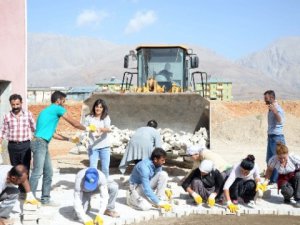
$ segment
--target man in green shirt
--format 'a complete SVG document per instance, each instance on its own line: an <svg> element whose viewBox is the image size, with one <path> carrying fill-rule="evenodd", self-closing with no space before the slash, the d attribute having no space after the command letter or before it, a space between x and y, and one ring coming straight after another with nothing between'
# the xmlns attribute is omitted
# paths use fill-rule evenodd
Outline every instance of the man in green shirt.
<svg viewBox="0 0 300 225"><path fill-rule="evenodd" d="M79 122L75 120L68 114L67 110L63 107L66 99L66 94L59 91L55 91L51 96L51 102L52 104L41 111L37 119L36 129L35 133L35 137L31 143L31 148L33 155L33 168L30 180L31 190L35 196L39 179L43 174L43 179L41 199L41 203L45 205L51 205L50 198L50 194L53 172L52 168L52 164L50 156L48 149L49 143L51 141L52 137L59 140L69 141L70 139L55 132L59 121L61 117L74 127L81 130L86 130L86 128Z"/></svg>

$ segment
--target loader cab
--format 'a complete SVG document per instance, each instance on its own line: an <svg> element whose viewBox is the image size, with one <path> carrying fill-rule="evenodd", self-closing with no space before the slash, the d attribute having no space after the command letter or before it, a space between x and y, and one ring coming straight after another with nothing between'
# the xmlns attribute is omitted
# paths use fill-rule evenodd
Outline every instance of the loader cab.
<svg viewBox="0 0 300 225"><path fill-rule="evenodd" d="M170 92L172 85L180 86L180 90L185 91L188 89L189 77L189 69L198 67L198 57L191 54L191 50L185 47L181 46L140 46L136 48L137 70L137 87L144 87L149 78L154 78L160 86L164 86L164 92Z"/></svg>

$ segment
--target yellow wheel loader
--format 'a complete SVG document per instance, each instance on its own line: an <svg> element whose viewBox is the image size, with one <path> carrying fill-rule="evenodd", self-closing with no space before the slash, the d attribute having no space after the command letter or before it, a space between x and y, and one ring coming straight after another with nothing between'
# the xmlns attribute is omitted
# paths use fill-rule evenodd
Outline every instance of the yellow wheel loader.
<svg viewBox="0 0 300 225"><path fill-rule="evenodd" d="M181 131L193 133L203 127L207 129L209 136L210 124L210 102L204 98L207 81L207 74L203 72L195 71L198 66L199 59L191 50L184 46L167 45L157 46L146 45L148 46L140 46L130 52L124 58L124 67L126 70L123 76L121 91L118 93L97 92L84 101L83 116L90 112L92 106L96 99L102 98L107 103L112 124L121 129L129 129L133 130L146 125L147 121L154 119L157 121L160 128L169 128L177 132ZM195 91L195 75L201 74L202 88L201 93ZM205 76L202 75L206 75L206 86L205 83Z"/></svg>

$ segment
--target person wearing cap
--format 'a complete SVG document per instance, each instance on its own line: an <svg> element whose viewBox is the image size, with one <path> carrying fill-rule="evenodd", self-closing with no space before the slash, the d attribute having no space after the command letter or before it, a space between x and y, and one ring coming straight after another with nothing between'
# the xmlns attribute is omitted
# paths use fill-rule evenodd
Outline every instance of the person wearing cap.
<svg viewBox="0 0 300 225"><path fill-rule="evenodd" d="M227 206L229 210L233 213L237 212L239 208L238 207L238 198L240 197L248 207L255 207L254 198L257 190L261 188L261 181L259 169L258 165L255 162L255 158L253 155L249 155L239 163L234 166L227 179L224 185L223 189L225 198L227 202Z"/></svg>
<svg viewBox="0 0 300 225"><path fill-rule="evenodd" d="M151 209L153 204L156 207L165 209L165 211L171 211L171 205L165 201L167 196L166 187L168 178L168 174L164 171L162 171L162 166L165 162L166 156L166 152L161 148L155 148L152 153L150 158L145 159L136 164L131 174L129 181L130 185L127 194L127 204L132 207L136 209L145 211Z"/></svg>
<svg viewBox="0 0 300 225"><path fill-rule="evenodd" d="M84 225L98 225L103 224L103 215L107 215L113 217L119 217L119 214L114 210L115 206L115 202L117 197L118 191L118 187L117 183L112 181L108 181L103 173L95 168L90 168L81 169L76 176L75 184L74 199L74 207L76 215L80 221L84 223ZM89 217L86 213L89 209L91 202L91 198L95 195L99 202L98 211L96 216L94 220Z"/></svg>
<svg viewBox="0 0 300 225"><path fill-rule="evenodd" d="M119 170L120 170L122 174L124 174L128 165L131 161L139 161L146 158L149 158L154 148L163 146L162 145L162 143L159 131L157 130L158 124L155 120L151 120L147 122L147 126L141 127L137 129L131 138L126 148L126 150L123 156L119 166Z"/></svg>
<svg viewBox="0 0 300 225"><path fill-rule="evenodd" d="M202 204L203 200L207 202L208 206L213 207L215 204L215 199L220 197L222 193L222 189L224 182L224 178L218 170L214 168L214 163L210 160L204 159L200 164L198 168L192 172L190 176L185 181L182 185L183 189L191 195L194 199L197 204Z"/></svg>

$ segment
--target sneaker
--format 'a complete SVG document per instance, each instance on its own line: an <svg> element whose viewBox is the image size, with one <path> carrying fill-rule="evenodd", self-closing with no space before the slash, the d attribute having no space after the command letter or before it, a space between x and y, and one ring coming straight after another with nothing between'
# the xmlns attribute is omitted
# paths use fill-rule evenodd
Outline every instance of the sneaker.
<svg viewBox="0 0 300 225"><path fill-rule="evenodd" d="M252 200L251 200L247 203L245 203L246 206L250 208L255 208L256 206L255 202Z"/></svg>
<svg viewBox="0 0 300 225"><path fill-rule="evenodd" d="M42 202L42 206L57 207L61 206L60 205L59 203L52 201L48 201L50 202Z"/></svg>
<svg viewBox="0 0 300 225"><path fill-rule="evenodd" d="M273 182L270 181L268 185L268 188L271 189L277 189L278 188L277 183Z"/></svg>
<svg viewBox="0 0 300 225"><path fill-rule="evenodd" d="M119 218L120 216L121 215L117 212L113 210L110 210L106 209L104 213L104 215L105 215L115 218Z"/></svg>

